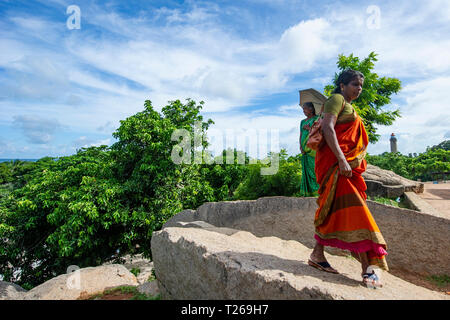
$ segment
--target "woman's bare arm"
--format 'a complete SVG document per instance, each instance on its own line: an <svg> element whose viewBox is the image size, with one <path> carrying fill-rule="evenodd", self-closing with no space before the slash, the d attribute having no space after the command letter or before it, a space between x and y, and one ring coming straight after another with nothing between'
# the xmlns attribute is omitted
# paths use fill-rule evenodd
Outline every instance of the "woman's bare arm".
<svg viewBox="0 0 450 320"><path fill-rule="evenodd" d="M345 157L345 156L339 146L334 127L338 118L333 114L328 113L324 113L324 116L322 121L322 125L323 135L326 142L336 157L338 161L339 169L340 173L345 176L350 177L352 176L352 170Z"/></svg>

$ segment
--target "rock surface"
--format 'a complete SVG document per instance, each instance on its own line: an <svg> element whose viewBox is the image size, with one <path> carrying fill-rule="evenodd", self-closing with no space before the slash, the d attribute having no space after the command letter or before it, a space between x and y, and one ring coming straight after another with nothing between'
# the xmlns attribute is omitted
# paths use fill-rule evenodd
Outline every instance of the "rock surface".
<svg viewBox="0 0 450 320"><path fill-rule="evenodd" d="M189 223L190 227L207 223L217 227L229 228L228 233L233 234L236 229L250 232L258 237L274 236L284 240L295 240L310 248L315 245L313 220L317 204L315 198L303 198L278 196L260 198L256 200L213 202L203 204L196 210L184 210L170 219L163 227L183 226ZM387 243L388 255L386 259L389 266L393 270L407 270L421 277L431 275L450 274L450 219L435 216L431 214L385 205L372 201L368 201L368 206ZM326 247L326 251L333 254L347 254L342 250Z"/></svg>
<svg viewBox="0 0 450 320"><path fill-rule="evenodd" d="M181 227L168 227L153 234L152 241L152 251L156 274L163 299L353 299L381 299L385 300L410 299L450 299L446 295L413 285L386 272L382 272L380 276L385 286L380 289L368 289L361 285L360 264L352 258L329 255L327 257L331 265L341 272L337 275L323 272L313 268L307 264L311 249L294 240L287 241L276 237L257 237L249 232L236 230L232 234L229 228L224 229L199 223L195 228L191 226Z"/></svg>
<svg viewBox="0 0 450 320"><path fill-rule="evenodd" d="M134 255L127 255L123 257L121 263L125 268L131 272L133 270L137 270L138 274L136 277L139 284L143 284L149 281L152 277L153 263L152 261L143 257L142 254L138 254ZM113 263L104 263L104 265L109 265Z"/></svg>
<svg viewBox="0 0 450 320"><path fill-rule="evenodd" d="M143 293L149 296L155 296L159 294L160 294L159 286L157 281L151 281L149 282L145 282L141 284L137 287L137 290L141 293Z"/></svg>
<svg viewBox="0 0 450 320"><path fill-rule="evenodd" d="M142 257L139 253L138 255L127 255L122 258L122 264L112 263L106 263L101 266L95 267L91 267L79 269L75 267L74 272L60 275L32 289L28 292L18 285L8 282L0 281L0 300L75 300L81 298L86 298L94 294L102 293L105 289L109 289L120 286L135 286L139 292L152 296L159 294L158 284L154 279L152 272L153 268L153 262ZM139 272L137 277L131 272L133 269Z"/></svg>
<svg viewBox="0 0 450 320"><path fill-rule="evenodd" d="M26 290L16 284L4 281L0 281L0 300L18 300L22 299L23 296L26 291Z"/></svg>
<svg viewBox="0 0 450 320"><path fill-rule="evenodd" d="M83 268L69 274L62 274L38 286L23 294L22 298L25 300L75 300L79 298L103 292L104 289L127 285L137 286L138 282L135 276L126 269L123 265L113 264L94 267Z"/></svg>
<svg viewBox="0 0 450 320"><path fill-rule="evenodd" d="M426 182L424 184L424 192L418 195L421 199L430 205L438 212L442 215L444 215L448 218L450 218L450 181L445 182L438 182L440 183Z"/></svg>
<svg viewBox="0 0 450 320"><path fill-rule="evenodd" d="M419 195L414 192L405 192L404 194L405 202L410 208L417 211L424 212L437 216L445 218L450 216L440 212L437 210L426 201L422 199Z"/></svg>
<svg viewBox="0 0 450 320"><path fill-rule="evenodd" d="M368 194L373 193L374 196L390 197L391 198L397 197L401 195L405 192L412 191L416 193L423 193L424 189L424 184L416 181L410 180L398 175L391 171L382 169L376 166L368 164L366 170L362 175L365 180L368 187Z"/></svg>
<svg viewBox="0 0 450 320"><path fill-rule="evenodd" d="M373 180L365 179L365 182L367 187L366 194L370 197L380 197L394 199L400 197L405 194L405 189L406 189L404 185L386 185L381 182Z"/></svg>

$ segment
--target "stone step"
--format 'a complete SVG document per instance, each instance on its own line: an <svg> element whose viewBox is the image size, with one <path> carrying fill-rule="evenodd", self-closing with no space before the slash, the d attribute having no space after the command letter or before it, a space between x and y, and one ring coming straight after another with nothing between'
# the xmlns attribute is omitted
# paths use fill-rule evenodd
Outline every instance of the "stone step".
<svg viewBox="0 0 450 320"><path fill-rule="evenodd" d="M360 264L352 258L332 255L327 255L328 262L341 274L326 273L312 267L307 264L311 249L294 240L282 240L276 237L257 237L250 232L237 230L233 234L229 229L199 224L193 228L191 224L184 227L168 227L153 234L152 241L152 251L155 270L163 299L260 299L264 300L279 299L311 299L392 300L417 299L424 300L449 299L448 295L417 286L385 272L380 272L380 278L384 284L384 288L372 289L364 287L361 283L361 273Z"/></svg>

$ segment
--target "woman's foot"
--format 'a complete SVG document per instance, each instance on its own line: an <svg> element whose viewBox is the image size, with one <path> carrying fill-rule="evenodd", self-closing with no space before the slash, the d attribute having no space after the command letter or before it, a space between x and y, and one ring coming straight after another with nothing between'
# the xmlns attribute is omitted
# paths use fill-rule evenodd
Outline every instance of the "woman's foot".
<svg viewBox="0 0 450 320"><path fill-rule="evenodd" d="M383 287L383 285L379 277L375 272L373 269L370 273L368 269L366 273L362 273L363 281L363 285L364 285L368 288L372 288L374 289Z"/></svg>
<svg viewBox="0 0 450 320"><path fill-rule="evenodd" d="M324 255L320 256L316 256L313 254L312 253L308 262L309 265L322 271L338 274L339 272L333 268L331 266L326 259Z"/></svg>

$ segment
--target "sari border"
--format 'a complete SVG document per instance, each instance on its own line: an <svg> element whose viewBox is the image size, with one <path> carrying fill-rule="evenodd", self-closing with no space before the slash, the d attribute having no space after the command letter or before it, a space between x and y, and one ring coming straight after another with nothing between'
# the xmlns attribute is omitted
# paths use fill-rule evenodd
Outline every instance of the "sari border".
<svg viewBox="0 0 450 320"><path fill-rule="evenodd" d="M335 195L337 185L337 181L339 176L339 171L338 162L336 161L328 170L326 174L320 183L320 187L318 192L319 196L317 200L317 204L319 205L319 212L316 219L314 220L314 224L316 227L321 225L325 220L329 214L331 210ZM361 145L357 144L354 148L344 155L346 158L351 168L354 169L360 166L366 155L367 151L367 146L364 144ZM331 187L323 206L320 205L322 195L326 188L325 187L329 182L330 177L333 179ZM362 121L358 115L354 121Z"/></svg>
<svg viewBox="0 0 450 320"><path fill-rule="evenodd" d="M385 245L378 244L368 240L359 241L359 243L347 243L343 241L336 239L322 239L316 234L314 237L318 243L324 246L328 246L338 248L342 250L346 250L352 252L358 253L367 252L368 259L369 261L369 265L373 265L377 266L383 270L390 271L385 258L387 254Z"/></svg>
<svg viewBox="0 0 450 320"><path fill-rule="evenodd" d="M366 240L370 240L374 243L385 246L387 249L387 245L381 232L375 231L371 231L367 229L360 229L352 231L336 231L331 233L323 234L316 229L315 234L324 240L333 239L338 239L338 240L350 243L353 242L357 242Z"/></svg>
<svg viewBox="0 0 450 320"><path fill-rule="evenodd" d="M318 206L319 204L320 210L317 219L315 219L314 224L316 227L321 225L325 220L329 214L331 210L336 191L337 183L339 175L339 170L336 163L335 165L331 167L328 171L321 184L318 193L322 195L323 190L322 186L325 186L328 182L331 177L333 179L331 187L324 204L321 208L320 205L320 195L317 200ZM365 150L358 155L355 159L349 162L349 164L352 169L356 168L360 165L366 154Z"/></svg>
<svg viewBox="0 0 450 320"><path fill-rule="evenodd" d="M317 199L320 209L317 219L315 219L314 223L316 227L322 224L328 215L331 210L336 190L339 171L338 173L338 167L334 166L333 167L332 166L324 179L326 182L321 184L321 186L326 184L327 183L329 179L333 179L332 184L332 185L325 201L324 205L320 207L319 201L320 197ZM319 190L319 194L322 194L323 190Z"/></svg>

